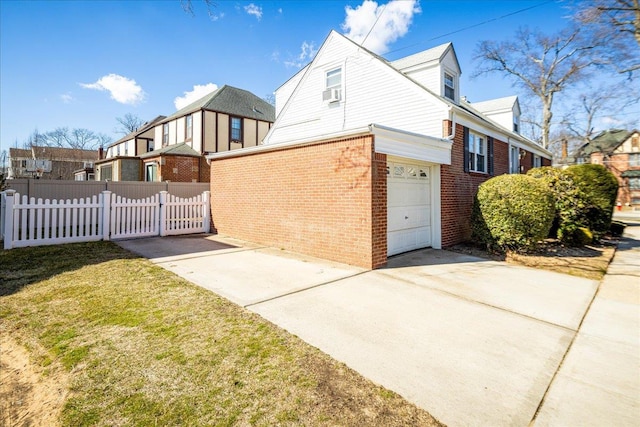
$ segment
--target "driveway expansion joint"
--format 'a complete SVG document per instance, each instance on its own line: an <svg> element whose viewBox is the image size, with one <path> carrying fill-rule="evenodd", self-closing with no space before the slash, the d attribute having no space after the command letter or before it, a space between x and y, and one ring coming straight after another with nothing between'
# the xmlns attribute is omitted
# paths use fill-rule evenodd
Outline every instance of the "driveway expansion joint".
<svg viewBox="0 0 640 427"><path fill-rule="evenodd" d="M316 288L332 284L344 280L362 275L371 271L372 270L366 270L351 275L331 280L299 289L279 295L278 295L244 305L243 304L243 308L247 308L283 298L292 295L300 293Z"/></svg>

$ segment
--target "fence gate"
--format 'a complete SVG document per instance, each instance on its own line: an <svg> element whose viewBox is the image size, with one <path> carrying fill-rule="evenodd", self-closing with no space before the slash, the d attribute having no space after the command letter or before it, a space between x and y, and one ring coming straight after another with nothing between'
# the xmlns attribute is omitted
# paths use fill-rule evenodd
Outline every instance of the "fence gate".
<svg viewBox="0 0 640 427"><path fill-rule="evenodd" d="M199 196L188 198L181 198L169 195L165 190L154 196L141 199L127 199L104 190L100 195L83 199L61 200L46 200L22 197L12 189L0 194L2 200L0 212L0 237L3 237L5 250L18 247L153 236L160 236L209 232L210 228L210 202L208 190Z"/></svg>

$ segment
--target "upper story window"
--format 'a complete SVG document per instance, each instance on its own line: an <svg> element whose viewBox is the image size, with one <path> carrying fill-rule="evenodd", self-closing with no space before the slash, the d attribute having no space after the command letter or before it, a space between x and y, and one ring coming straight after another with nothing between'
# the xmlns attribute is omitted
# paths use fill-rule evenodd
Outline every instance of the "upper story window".
<svg viewBox="0 0 640 427"><path fill-rule="evenodd" d="M469 132L469 146L468 167L469 171L487 173L487 149L486 138L472 132Z"/></svg>
<svg viewBox="0 0 640 427"><path fill-rule="evenodd" d="M163 130L162 143L163 147L168 145L169 141L169 125L170 124L166 123L164 124L163 125Z"/></svg>
<svg viewBox="0 0 640 427"><path fill-rule="evenodd" d="M514 114L513 121L513 131L519 134L520 122L519 116L518 116Z"/></svg>
<svg viewBox="0 0 640 427"><path fill-rule="evenodd" d="M444 96L452 100L455 100L455 81L454 76L446 72L444 74Z"/></svg>
<svg viewBox="0 0 640 427"><path fill-rule="evenodd" d="M325 82L325 90L323 93L323 100L331 102L338 101L341 99L342 87L342 68L337 68L327 72Z"/></svg>
<svg viewBox="0 0 640 427"><path fill-rule="evenodd" d="M629 154L629 166L640 166L640 154Z"/></svg>
<svg viewBox="0 0 640 427"><path fill-rule="evenodd" d="M149 139L148 141L147 139L147 144L146 151L149 152L153 151L154 149L154 141L153 139Z"/></svg>
<svg viewBox="0 0 640 427"><path fill-rule="evenodd" d="M191 114L186 116L185 121L185 140L191 140L193 135L193 122L192 120L193 118Z"/></svg>
<svg viewBox="0 0 640 427"><path fill-rule="evenodd" d="M117 145L116 151L116 155L119 156L120 156L120 153L121 149L120 151L121 146L119 145Z"/></svg>
<svg viewBox="0 0 640 427"><path fill-rule="evenodd" d="M242 119L238 117L230 117L230 138L232 142L242 142L243 131L242 126Z"/></svg>

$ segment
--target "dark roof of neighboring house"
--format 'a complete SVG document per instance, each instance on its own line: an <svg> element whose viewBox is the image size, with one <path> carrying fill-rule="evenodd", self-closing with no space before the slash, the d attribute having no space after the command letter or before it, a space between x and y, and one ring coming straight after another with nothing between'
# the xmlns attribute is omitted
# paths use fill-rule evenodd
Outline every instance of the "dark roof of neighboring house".
<svg viewBox="0 0 640 427"><path fill-rule="evenodd" d="M640 178L640 170L627 170L621 173L621 177L634 178Z"/></svg>
<svg viewBox="0 0 640 427"><path fill-rule="evenodd" d="M200 154L185 143L176 144L167 146L150 152L145 153L139 156L141 158L147 158L154 157L162 155L172 155L187 156L200 157Z"/></svg>
<svg viewBox="0 0 640 427"><path fill-rule="evenodd" d="M602 132L595 137L589 142L577 149L575 155L577 157L589 156L593 153L601 152L606 154L610 154L632 135L635 131L630 131L618 129L611 129Z"/></svg>
<svg viewBox="0 0 640 427"><path fill-rule="evenodd" d="M98 150L87 150L71 148L67 148L43 146L35 146L30 149L9 148L9 158L26 158L30 159L35 156L36 159L49 160L70 160L81 161L98 160Z"/></svg>
<svg viewBox="0 0 640 427"><path fill-rule="evenodd" d="M154 127L157 123L165 119L167 116L159 115L150 121L146 122L134 131L121 138L113 143L109 144L107 148L111 147L120 143L126 141L130 140Z"/></svg>
<svg viewBox="0 0 640 427"><path fill-rule="evenodd" d="M236 116L271 122L275 122L275 109L271 104L248 91L230 86L225 85L200 99L179 110L161 122L167 122L174 119L202 109L205 110L214 111Z"/></svg>

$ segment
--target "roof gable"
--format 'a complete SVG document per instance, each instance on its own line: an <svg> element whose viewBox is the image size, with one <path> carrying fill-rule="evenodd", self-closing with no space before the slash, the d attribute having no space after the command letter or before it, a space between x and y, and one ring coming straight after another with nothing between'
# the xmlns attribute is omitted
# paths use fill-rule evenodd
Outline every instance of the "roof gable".
<svg viewBox="0 0 640 427"><path fill-rule="evenodd" d="M506 97L489 100L485 101L470 103L473 108L480 112L484 114L488 114L505 111L513 111L514 105L518 104L518 111L519 109L519 104L518 97L514 95Z"/></svg>
<svg viewBox="0 0 640 427"><path fill-rule="evenodd" d="M220 88L179 110L161 122L167 122L199 110L203 110L214 111L242 117L271 122L275 121L275 110L272 105L248 91L230 86L225 85Z"/></svg>
<svg viewBox="0 0 640 427"><path fill-rule="evenodd" d="M601 153L609 154L612 152L627 140L634 132L620 129L612 129L601 132L589 142L580 147L577 151L577 156L588 156L594 153L603 152Z"/></svg>
<svg viewBox="0 0 640 427"><path fill-rule="evenodd" d="M459 74L462 72L452 43L449 42L430 49L398 59L389 63L391 66L399 70L403 70L421 65L427 65L441 63L447 55L452 55L453 58Z"/></svg>

